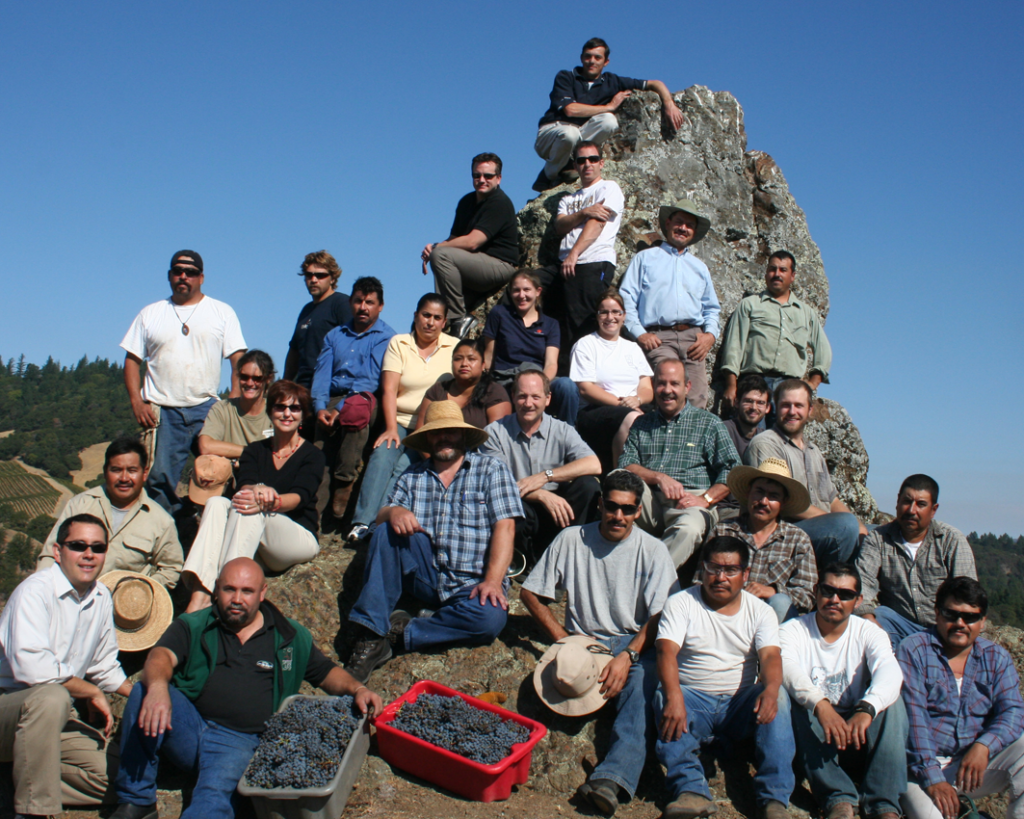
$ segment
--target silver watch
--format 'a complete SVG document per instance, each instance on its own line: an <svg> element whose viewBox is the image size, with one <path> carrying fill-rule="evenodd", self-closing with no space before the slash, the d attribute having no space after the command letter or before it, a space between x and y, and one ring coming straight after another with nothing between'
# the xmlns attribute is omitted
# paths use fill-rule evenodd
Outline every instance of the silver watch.
<svg viewBox="0 0 1024 819"><path fill-rule="evenodd" d="M554 474L552 469L547 469L544 473L549 482L554 482Z"/></svg>

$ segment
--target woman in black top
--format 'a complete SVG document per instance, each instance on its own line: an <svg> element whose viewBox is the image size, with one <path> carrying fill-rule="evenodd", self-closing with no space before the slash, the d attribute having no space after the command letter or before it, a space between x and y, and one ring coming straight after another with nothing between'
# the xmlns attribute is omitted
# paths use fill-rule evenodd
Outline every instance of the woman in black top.
<svg viewBox="0 0 1024 819"><path fill-rule="evenodd" d="M450 400L460 405L465 422L482 429L490 423L508 415L512 410L510 399L504 387L496 383L491 373L483 368L484 352L488 339L481 338L461 340L453 350L452 373L443 376L427 391L418 411L417 429L423 425L427 408L433 401Z"/></svg>
<svg viewBox="0 0 1024 819"><path fill-rule="evenodd" d="M274 437L246 445L240 457L236 478L238 489L231 500L221 497L211 498L207 502L200 527L183 569L183 575L192 588L192 596L187 610L191 612L211 605L210 592L222 566L236 557L253 557L257 554L268 569L280 573L294 564L311 561L318 554L316 495L326 467L322 452L298 434L303 420L311 415L310 394L306 388L291 381L277 381L268 390L267 401Z"/></svg>

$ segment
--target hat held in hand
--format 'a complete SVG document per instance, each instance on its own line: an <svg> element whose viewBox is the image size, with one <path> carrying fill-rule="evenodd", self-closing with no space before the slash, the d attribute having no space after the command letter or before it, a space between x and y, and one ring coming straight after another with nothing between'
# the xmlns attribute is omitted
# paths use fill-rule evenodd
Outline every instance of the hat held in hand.
<svg viewBox="0 0 1024 819"><path fill-rule="evenodd" d="M196 457L189 485L188 497L196 504L203 505L212 497L218 497L224 494L226 486L233 476L232 462L228 458L217 455L207 454Z"/></svg>
<svg viewBox="0 0 1024 819"><path fill-rule="evenodd" d="M120 651L139 651L147 649L156 644L173 619L173 607L170 595L165 587L143 574L130 571L116 570L102 575L100 579L111 592L114 612L114 622Z"/></svg>
<svg viewBox="0 0 1024 819"><path fill-rule="evenodd" d="M566 716L583 716L598 710L607 702L600 690L599 678L604 669L613 658L610 650L597 641L584 635L570 635L559 640L548 649L539 661L534 673L534 685L540 699L551 709Z"/></svg>

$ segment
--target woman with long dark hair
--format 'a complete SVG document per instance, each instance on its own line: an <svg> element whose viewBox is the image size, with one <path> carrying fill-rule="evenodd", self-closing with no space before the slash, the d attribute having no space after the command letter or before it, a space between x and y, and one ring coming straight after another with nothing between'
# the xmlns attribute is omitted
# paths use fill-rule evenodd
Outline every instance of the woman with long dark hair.
<svg viewBox="0 0 1024 819"><path fill-rule="evenodd" d="M461 408L465 422L482 429L488 424L511 413L512 406L507 392L483 366L486 340L482 338L461 340L453 351L452 373L441 377L426 393L418 413L417 428L422 426L427 408L434 401L451 400Z"/></svg>

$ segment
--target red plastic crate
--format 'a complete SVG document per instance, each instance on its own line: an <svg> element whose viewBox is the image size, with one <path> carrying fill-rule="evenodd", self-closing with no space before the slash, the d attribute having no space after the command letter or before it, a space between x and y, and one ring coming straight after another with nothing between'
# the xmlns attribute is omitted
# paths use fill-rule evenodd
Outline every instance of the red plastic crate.
<svg viewBox="0 0 1024 819"><path fill-rule="evenodd" d="M405 771L471 800L486 802L508 799L513 785L525 783L528 779L533 747L548 733L545 726L533 720L431 681L421 681L385 708L375 722L379 752L385 761ZM390 725L401 705L407 702L415 702L420 693L460 697L475 708L493 712L530 729L528 741L514 745L511 755L492 765L481 764L398 730Z"/></svg>

